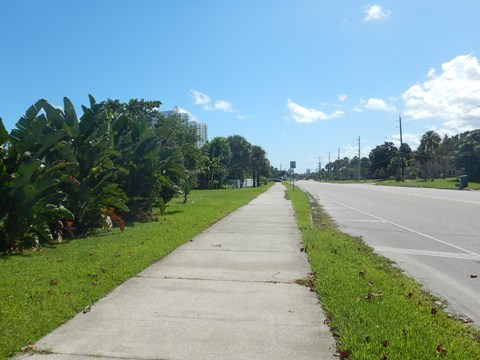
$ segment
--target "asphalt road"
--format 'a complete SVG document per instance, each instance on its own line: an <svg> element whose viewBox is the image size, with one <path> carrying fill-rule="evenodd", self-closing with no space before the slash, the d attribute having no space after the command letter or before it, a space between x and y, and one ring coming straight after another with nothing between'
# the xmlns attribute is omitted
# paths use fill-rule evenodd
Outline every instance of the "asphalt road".
<svg viewBox="0 0 480 360"><path fill-rule="evenodd" d="M480 326L480 192L468 191L391 187L379 186L368 184L332 184L309 181L300 181L295 184L314 196L337 224L341 230L352 235L359 236L380 254L391 259L407 274L420 281L429 292L447 301L448 305L447 310L463 317L473 320L476 326Z"/></svg>

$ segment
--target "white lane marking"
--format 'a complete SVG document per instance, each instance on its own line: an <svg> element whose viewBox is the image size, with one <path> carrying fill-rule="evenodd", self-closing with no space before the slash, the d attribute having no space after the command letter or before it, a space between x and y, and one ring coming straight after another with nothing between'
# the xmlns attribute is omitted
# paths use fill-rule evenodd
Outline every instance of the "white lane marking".
<svg viewBox="0 0 480 360"><path fill-rule="evenodd" d="M472 260L480 260L480 256L473 254L464 254L458 253L442 252L425 250L398 248L388 247L376 246L373 248L377 251L382 252L398 253L402 254L417 255L438 257L453 258L457 259Z"/></svg>
<svg viewBox="0 0 480 360"><path fill-rule="evenodd" d="M434 237L404 226L393 222L388 220L361 210L352 207L348 205L331 199L327 199L327 200L352 210L374 218L402 229L415 234L429 239L443 244L449 246L466 253L480 257L480 254L474 252L443 240ZM316 195L316 200L320 202L320 198Z"/></svg>
<svg viewBox="0 0 480 360"><path fill-rule="evenodd" d="M400 190L398 191L393 190L391 187L378 185L373 187L374 191L404 196L409 196L426 198L438 200L455 202L476 205L480 205L480 201L473 200L469 200L454 198L444 197L433 195L414 193L411 192L405 193ZM427 190L431 190L432 189L424 188ZM407 189L406 187L402 189ZM410 190L413 191L415 190Z"/></svg>
<svg viewBox="0 0 480 360"><path fill-rule="evenodd" d="M369 220L351 219L336 219L335 221L341 222L345 221L346 222L357 222L374 223L385 223L385 221L379 220Z"/></svg>
<svg viewBox="0 0 480 360"><path fill-rule="evenodd" d="M480 201L470 200L465 200L461 199L449 198L437 196L421 194L416 193L414 194L408 193L407 196L412 196L426 198L437 200L448 201L461 203L477 205L480 205Z"/></svg>

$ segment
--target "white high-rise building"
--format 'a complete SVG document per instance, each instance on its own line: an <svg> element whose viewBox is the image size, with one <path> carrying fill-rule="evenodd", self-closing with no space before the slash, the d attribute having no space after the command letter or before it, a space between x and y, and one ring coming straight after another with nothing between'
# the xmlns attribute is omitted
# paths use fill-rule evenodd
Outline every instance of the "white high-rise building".
<svg viewBox="0 0 480 360"><path fill-rule="evenodd" d="M207 128L207 124L194 121L189 121L188 124L196 129L196 133L198 137L197 143L197 147L199 148L203 146L208 140Z"/></svg>
<svg viewBox="0 0 480 360"><path fill-rule="evenodd" d="M198 122L194 120L190 120L189 114L185 112L180 112L180 110L177 106L173 110L160 112L161 115L167 117L175 117L180 119L183 123L193 127L196 131L198 138L196 146L199 148L203 146L208 140L207 128L207 124ZM156 124L157 119L152 119L152 124Z"/></svg>
<svg viewBox="0 0 480 360"><path fill-rule="evenodd" d="M159 113L167 118L170 117L176 117L180 119L186 124L189 122L190 118L188 113L184 112L180 112L180 110L178 107L174 107L174 109L172 110L166 111L162 111Z"/></svg>

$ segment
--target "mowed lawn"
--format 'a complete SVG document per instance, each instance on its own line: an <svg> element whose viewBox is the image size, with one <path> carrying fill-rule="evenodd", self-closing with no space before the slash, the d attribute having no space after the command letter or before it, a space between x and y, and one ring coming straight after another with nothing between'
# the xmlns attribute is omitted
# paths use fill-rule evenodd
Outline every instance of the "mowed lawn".
<svg viewBox="0 0 480 360"><path fill-rule="evenodd" d="M444 305L442 301L434 298L426 292L419 283L403 274L398 268L387 259L378 255L360 239L352 237L339 231L314 199L308 198L305 193L289 189L287 196L292 199L301 232L312 270L312 276L305 280L305 284L315 290L327 316L328 322L336 339L339 359L382 360L435 359L480 360L480 331L444 312Z"/></svg>
<svg viewBox="0 0 480 360"><path fill-rule="evenodd" d="M43 248L35 251L0 255L0 359L6 359L16 354L24 347L33 343L108 293L124 281L134 276L236 209L246 204L268 188L264 187L235 190L222 190L192 191L186 204L181 203L183 199L175 199L168 205L165 216L161 216L158 222L132 224L122 233L117 229L110 231L101 231L95 235L77 239Z"/></svg>
<svg viewBox="0 0 480 360"><path fill-rule="evenodd" d="M406 179L404 182L392 180L378 181L374 182L378 185L391 186L411 187L430 188L461 190L456 185L458 182L457 178L447 178L445 179L440 178L432 180L414 180ZM480 183L468 181L468 187L467 187L461 191L476 190L480 190Z"/></svg>

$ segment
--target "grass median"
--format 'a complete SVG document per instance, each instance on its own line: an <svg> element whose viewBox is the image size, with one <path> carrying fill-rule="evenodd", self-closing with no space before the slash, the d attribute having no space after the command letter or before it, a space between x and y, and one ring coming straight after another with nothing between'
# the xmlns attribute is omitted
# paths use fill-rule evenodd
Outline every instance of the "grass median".
<svg viewBox="0 0 480 360"><path fill-rule="evenodd" d="M378 360L407 359L437 359L480 360L480 331L456 319L442 310L443 303L426 293L420 284L406 276L387 259L378 255L360 239L351 237L339 231L317 203L301 191L288 189L287 196L292 200L299 226L314 276L315 289L327 316L327 320L336 339L339 356L344 359L374 359Z"/></svg>
<svg viewBox="0 0 480 360"><path fill-rule="evenodd" d="M169 253L236 209L244 205L268 188L264 187L233 190L192 191L187 204L174 200L168 205L166 213L158 222L135 224L122 233L117 229L102 232L97 235L78 239L30 252L0 255L0 359L8 359L24 347L33 343L111 291L117 286Z"/></svg>
<svg viewBox="0 0 480 360"><path fill-rule="evenodd" d="M447 179L438 178L433 181L429 180L416 180L406 179L405 181L385 180L379 180L375 182L377 185L390 186L407 187L430 188L443 189L460 190L458 186L455 186L458 182L457 178L445 178ZM474 190L480 190L480 183L468 181L468 188L463 189L463 191Z"/></svg>

